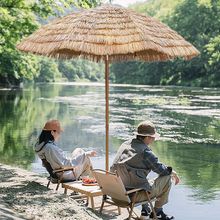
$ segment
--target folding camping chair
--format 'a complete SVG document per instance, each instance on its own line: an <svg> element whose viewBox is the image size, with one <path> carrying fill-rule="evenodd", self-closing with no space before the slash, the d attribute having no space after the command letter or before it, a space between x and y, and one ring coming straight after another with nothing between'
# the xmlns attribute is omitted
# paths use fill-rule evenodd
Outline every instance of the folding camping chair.
<svg viewBox="0 0 220 220"><path fill-rule="evenodd" d="M104 203L108 203L113 205L118 206L119 214L121 214L120 211L120 207L125 208L127 208L129 215L128 219L130 220L132 216L133 211L137 217L139 216L134 212L134 207L140 205L144 204L149 203L153 212L154 216L154 219L158 220L157 219L157 217L153 207L152 202L147 191L140 188L138 189L126 190L124 185L121 179L117 174L113 173L103 170L98 169L94 169L93 174L97 181L101 189L104 196L103 197L100 212L102 212L104 205ZM147 200L145 201L137 201L137 196L140 192L144 193L145 191Z"/></svg>
<svg viewBox="0 0 220 220"><path fill-rule="evenodd" d="M42 163L43 165L46 169L50 175L48 178L47 188L49 188L50 182L57 184L56 189L57 190L58 190L60 183L73 181L74 180L69 180L67 181L63 180L63 175L65 171L70 171L70 169L73 173L74 175L74 167L69 166L67 167L63 167L59 169L53 170L50 164L46 159L42 159ZM56 175L59 173L61 173L61 175Z"/></svg>

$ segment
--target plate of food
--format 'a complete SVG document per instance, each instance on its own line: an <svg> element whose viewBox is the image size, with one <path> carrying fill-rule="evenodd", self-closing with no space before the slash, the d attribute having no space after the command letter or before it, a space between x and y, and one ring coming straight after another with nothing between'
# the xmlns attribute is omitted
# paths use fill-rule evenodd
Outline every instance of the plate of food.
<svg viewBox="0 0 220 220"><path fill-rule="evenodd" d="M94 186L98 185L98 184L95 178L91 177L83 177L82 180L82 185L87 186Z"/></svg>

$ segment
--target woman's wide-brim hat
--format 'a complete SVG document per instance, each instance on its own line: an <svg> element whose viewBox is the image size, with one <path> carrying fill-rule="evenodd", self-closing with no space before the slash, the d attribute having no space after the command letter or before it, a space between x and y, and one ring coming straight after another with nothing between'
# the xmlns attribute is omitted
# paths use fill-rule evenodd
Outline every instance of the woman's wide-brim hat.
<svg viewBox="0 0 220 220"><path fill-rule="evenodd" d="M156 132L156 129L153 123L149 121L144 121L140 123L137 128L137 131L133 133L136 135L147 137L147 136L150 137L154 137L156 139L160 137L160 134Z"/></svg>
<svg viewBox="0 0 220 220"><path fill-rule="evenodd" d="M60 122L57 120L50 120L46 122L44 126L43 130L51 131L55 131L62 132L63 130L61 127Z"/></svg>

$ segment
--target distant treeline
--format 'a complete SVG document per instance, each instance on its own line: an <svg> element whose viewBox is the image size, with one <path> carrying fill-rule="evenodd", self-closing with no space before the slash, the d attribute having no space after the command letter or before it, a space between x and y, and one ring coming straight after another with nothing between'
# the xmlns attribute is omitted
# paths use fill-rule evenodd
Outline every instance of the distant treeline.
<svg viewBox="0 0 220 220"><path fill-rule="evenodd" d="M216 87L220 86L220 0L149 0L143 3L138 3L132 6L134 10L157 18L169 26L176 31L197 48L201 52L200 56L190 61L186 61L179 59L174 61L149 63L143 62L124 62L116 63L111 65L111 81L117 83L147 84L154 85L174 85L197 86ZM104 77L104 73L103 65L92 62L81 60L76 60L58 61L42 57L24 54L15 49L16 44L24 37L32 33L51 16L59 16L65 13L69 8L77 6L88 8L93 7L98 4L101 0L83 0L79 1L71 0L60 0L59 2L52 0L42 1L14 0L2 0L0 3L0 84L16 85L24 81L44 82L61 80L72 81L86 80L89 81L102 81Z"/></svg>
<svg viewBox="0 0 220 220"><path fill-rule="evenodd" d="M200 56L189 61L178 60L167 62L150 63L138 62L126 62L113 64L111 68L114 82L119 83L149 84L152 85L178 85L191 86L214 87L220 87L220 0L150 0L144 3L139 3L133 6L132 8L139 12L154 16L158 18L180 34L197 48L201 52Z"/></svg>

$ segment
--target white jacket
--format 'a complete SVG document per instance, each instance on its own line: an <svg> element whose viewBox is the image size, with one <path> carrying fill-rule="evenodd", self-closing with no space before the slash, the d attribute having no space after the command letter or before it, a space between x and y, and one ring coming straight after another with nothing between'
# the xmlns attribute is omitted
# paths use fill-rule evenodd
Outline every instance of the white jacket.
<svg viewBox="0 0 220 220"><path fill-rule="evenodd" d="M85 162L87 165L89 159L86 155L85 151L79 148L75 149L72 154L72 156L69 160L66 156L63 150L58 147L55 142L50 141L44 146L43 147L44 143L38 144L40 143L36 143L35 147L35 151L41 159L46 159L50 164L53 170L63 168L61 167L68 166L75 166L75 169L74 176L72 171L66 171L63 178L66 180L73 180L78 179L78 177L82 174L83 170L84 172Z"/></svg>

